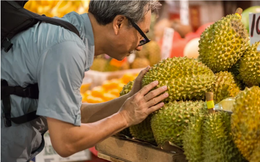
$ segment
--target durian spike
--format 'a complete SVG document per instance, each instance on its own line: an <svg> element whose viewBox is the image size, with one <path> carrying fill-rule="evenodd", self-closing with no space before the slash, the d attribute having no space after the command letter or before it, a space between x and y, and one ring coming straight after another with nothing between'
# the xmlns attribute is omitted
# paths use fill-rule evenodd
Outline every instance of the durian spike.
<svg viewBox="0 0 260 162"><path fill-rule="evenodd" d="M206 92L206 99L208 111L208 113L214 113L215 112L214 107L214 103L213 96L214 96L213 92Z"/></svg>
<svg viewBox="0 0 260 162"><path fill-rule="evenodd" d="M241 8L237 8L235 14L239 16L240 18L241 20L242 18L241 13L242 15L243 9Z"/></svg>

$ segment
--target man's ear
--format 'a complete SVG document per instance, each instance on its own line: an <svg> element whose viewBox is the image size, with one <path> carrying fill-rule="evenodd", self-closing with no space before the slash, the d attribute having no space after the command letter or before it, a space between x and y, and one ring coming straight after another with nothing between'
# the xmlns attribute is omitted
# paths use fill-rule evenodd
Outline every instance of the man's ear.
<svg viewBox="0 0 260 162"><path fill-rule="evenodd" d="M126 17L122 15L118 15L114 18L113 23L113 28L116 35L118 34L120 29L121 29L123 25L123 21L126 20Z"/></svg>

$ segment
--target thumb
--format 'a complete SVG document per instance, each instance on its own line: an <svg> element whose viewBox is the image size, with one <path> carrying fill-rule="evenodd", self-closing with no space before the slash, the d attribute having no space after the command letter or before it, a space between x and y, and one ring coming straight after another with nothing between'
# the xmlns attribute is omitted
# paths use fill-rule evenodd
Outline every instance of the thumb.
<svg viewBox="0 0 260 162"><path fill-rule="evenodd" d="M148 66L146 68L141 71L135 80L140 83L141 83L142 79L146 73L150 70L150 68L152 67Z"/></svg>

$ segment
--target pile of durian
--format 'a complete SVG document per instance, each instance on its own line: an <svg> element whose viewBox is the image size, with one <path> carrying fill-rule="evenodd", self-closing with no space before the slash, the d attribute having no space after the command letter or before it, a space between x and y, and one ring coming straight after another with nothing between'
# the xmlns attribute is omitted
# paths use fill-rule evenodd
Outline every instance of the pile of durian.
<svg viewBox="0 0 260 162"><path fill-rule="evenodd" d="M157 146L162 149L166 143L183 149L188 162L241 162L245 161L256 162L260 162L260 90L259 86L260 82L260 53L256 50L260 42L250 45L248 33L241 20L241 16L236 13L225 17L211 25L202 33L199 44L199 56L198 60L185 57L176 57L163 60L153 66L145 75L142 81L144 86L156 80L159 81L159 87L167 84L169 97L164 100L165 106L148 116L142 123L132 126L119 133L138 140L148 142ZM225 99L231 97L235 98L232 111L232 115L224 111L209 111L205 99L205 92L213 92L214 96L214 103L216 104ZM120 96L129 92L133 85L133 80L123 87Z"/></svg>

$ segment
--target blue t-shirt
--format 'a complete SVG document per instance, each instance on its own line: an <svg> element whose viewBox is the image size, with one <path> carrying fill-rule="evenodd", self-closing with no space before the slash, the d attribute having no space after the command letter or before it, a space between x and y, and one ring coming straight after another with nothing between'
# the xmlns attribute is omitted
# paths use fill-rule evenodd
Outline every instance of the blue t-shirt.
<svg viewBox="0 0 260 162"><path fill-rule="evenodd" d="M94 57L94 38L91 23L87 14L80 15L72 11L61 19L71 22L79 31L81 39L74 33L62 27L42 22L19 34L12 39L13 46L8 53L1 51L1 78L7 81L10 86L20 86L25 87L29 84L38 83L39 89L39 99L37 100L11 95L11 117L17 117L33 111L37 110L37 115L42 116L32 121L19 125L12 123L12 127L4 127L3 112L1 110L1 160L7 162L25 162L32 158L43 148L44 144L42 138L42 133L48 129L46 119L46 117L54 118L78 126L81 124L81 111L80 113L81 101L80 86L81 86L85 71L89 69L92 64ZM1 109L3 107L1 102Z"/></svg>

